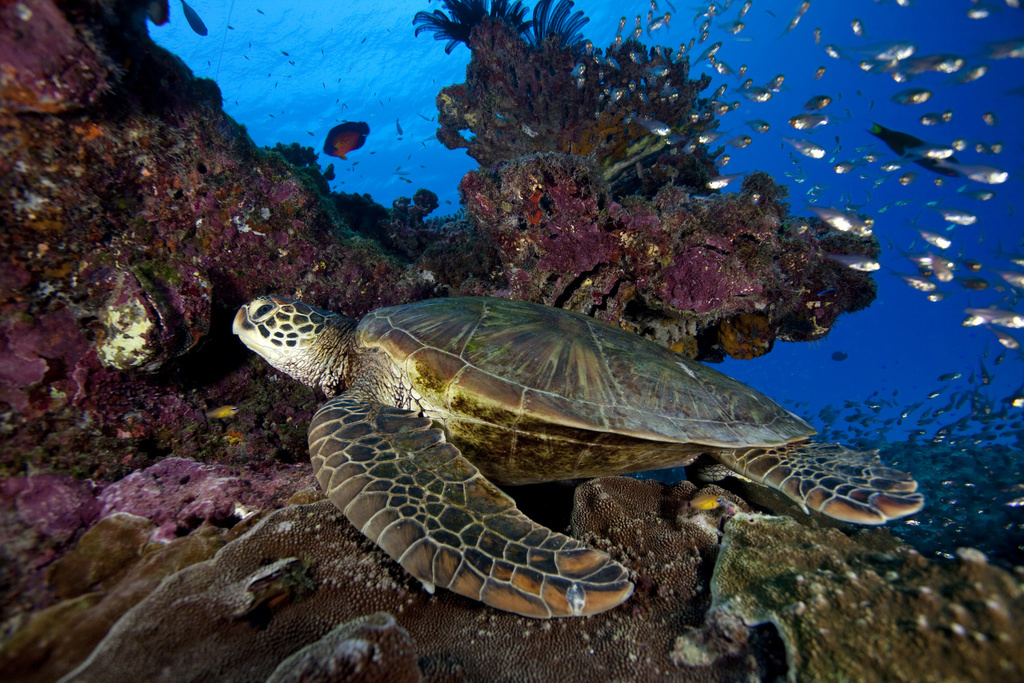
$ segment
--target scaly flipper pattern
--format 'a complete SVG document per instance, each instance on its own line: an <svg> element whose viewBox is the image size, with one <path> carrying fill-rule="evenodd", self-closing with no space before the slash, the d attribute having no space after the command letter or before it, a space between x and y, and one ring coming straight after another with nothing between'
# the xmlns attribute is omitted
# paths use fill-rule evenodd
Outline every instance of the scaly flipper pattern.
<svg viewBox="0 0 1024 683"><path fill-rule="evenodd" d="M909 474L882 465L876 451L856 451L837 444L800 443L772 448L756 448L717 453L715 457L733 470L758 482L777 489L802 506L805 511L809 508L838 519L858 524L877 525L915 513L923 507L924 497L916 492L917 483Z"/></svg>
<svg viewBox="0 0 1024 683"><path fill-rule="evenodd" d="M627 599L634 590L625 568L600 551L590 549L578 541L532 522L515 507L515 502L480 474L429 420L417 413L381 404L351 390L325 403L312 420L309 432L310 453L316 477L329 498L362 533L375 542L432 593L436 585L504 610L535 618L591 615L613 608Z"/></svg>

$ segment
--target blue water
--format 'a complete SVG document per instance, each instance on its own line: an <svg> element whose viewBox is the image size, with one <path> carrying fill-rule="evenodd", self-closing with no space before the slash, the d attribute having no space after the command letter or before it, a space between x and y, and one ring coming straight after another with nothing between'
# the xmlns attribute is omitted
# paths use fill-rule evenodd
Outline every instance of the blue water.
<svg viewBox="0 0 1024 683"><path fill-rule="evenodd" d="M763 103L737 96L738 78L719 75L708 61L692 65L692 74L713 74L712 86L729 85L724 101L740 100L739 108L721 117L720 130L755 139L748 148L726 150L731 158L722 173L765 171L790 189L792 213L809 217L808 204L842 209L848 203L875 219L874 229L883 246L878 297L868 310L841 318L828 338L813 344L780 344L761 360L725 362L723 370L783 402L835 439L864 443L893 442L889 456L920 476L930 507L901 531L924 542L940 531L984 530L979 537L998 535L1003 545L992 552L1024 553L1024 507L1008 505L1021 497L1022 408L1009 403L1024 388L1024 365L1020 351L1004 349L987 328L962 326L965 307L1017 309L1020 292L1005 284L995 270L1024 272L1010 257L1024 250L1016 197L1021 196L1024 146L1019 117L1024 101L1024 61L1018 58L991 59L989 44L1024 38L1024 12L1003 2L922 1L903 8L894 2L813 2L794 30L784 33L800 2L754 2L738 35L724 31L744 3L735 2L712 22L709 40L690 51L693 59L715 40L724 42L716 57L761 86L782 73L785 87ZM448 56L429 33L414 38L412 17L418 10L439 8L439 2L333 3L261 0L257 3L191 2L210 30L205 38L192 33L177 3L167 25L150 27L155 40L181 57L198 76L214 78L222 89L225 111L243 124L258 145L295 142L321 150L326 131L343 120L367 121L372 129L365 146L343 161L321 154L321 167L335 163L334 191L368 193L384 206L425 186L439 195L443 214L458 210L457 183L476 163L461 151L448 151L434 139L437 90L462 81L470 50L460 45ZM879 167L897 156L866 131L873 121L938 144L966 138L970 147L956 155L962 163L993 165L1009 172L1009 181L995 186L940 176L913 165L889 174ZM955 282L939 285L946 298L933 303L898 277L917 270L904 254L939 253L919 237L911 221L954 242L942 255L951 260L975 259L985 266L978 273L955 272L985 278L991 287L975 292ZM866 73L857 66L863 50L894 41L913 43L917 56L941 53L961 56L967 63L957 74L925 73L899 84L886 73ZM628 34L638 13L646 18L651 2L580 2L575 5L591 18L583 33L599 48L612 43L620 16L626 16ZM677 49L697 35L696 8L678 1L670 25L640 40ZM811 96L831 96L832 124L810 131L796 131L786 123ZM929 204L967 209L979 217L975 225L947 224ZM813 140L829 151L822 160L798 156L781 136ZM934 95L924 104L899 105L889 98L906 88L927 88ZM880 158L841 176L831 169L836 162L860 160L871 151ZM957 85L950 81L980 63L990 68L978 81ZM943 125L922 126L921 115L952 110L952 119ZM770 122L771 131L758 135L744 123L754 118ZM999 155L974 152L977 142L1002 145ZM980 202L964 192L993 189L995 198ZM940 429L963 419L952 444ZM948 537L927 550L947 555L952 541ZM910 169L918 178L904 187L896 178ZM971 20L968 10L989 9L990 16ZM839 47L841 60L825 54L828 43ZM850 22L860 19L866 35L856 36ZM996 113L997 126L983 122L985 112ZM886 424L920 402L906 418ZM819 65L827 68L820 81L813 78ZM668 3L658 2L657 15L670 10ZM823 186L818 197L807 196L814 185ZM849 355L845 361L831 359L837 350ZM1024 340L1024 330L1002 329ZM938 380L949 373L963 373L957 379ZM837 412L822 418L827 405ZM930 415L950 403L950 411Z"/></svg>

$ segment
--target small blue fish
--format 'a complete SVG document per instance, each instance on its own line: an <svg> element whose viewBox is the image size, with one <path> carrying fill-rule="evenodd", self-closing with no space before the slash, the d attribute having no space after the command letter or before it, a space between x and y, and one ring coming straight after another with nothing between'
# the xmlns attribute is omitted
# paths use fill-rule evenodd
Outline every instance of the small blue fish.
<svg viewBox="0 0 1024 683"><path fill-rule="evenodd" d="M831 288L824 290L816 294L816 296L822 296L835 293L837 290L834 288Z"/></svg>
<svg viewBox="0 0 1024 683"><path fill-rule="evenodd" d="M842 361L848 358L848 354L841 351L837 351L832 354L831 358L835 361Z"/></svg>

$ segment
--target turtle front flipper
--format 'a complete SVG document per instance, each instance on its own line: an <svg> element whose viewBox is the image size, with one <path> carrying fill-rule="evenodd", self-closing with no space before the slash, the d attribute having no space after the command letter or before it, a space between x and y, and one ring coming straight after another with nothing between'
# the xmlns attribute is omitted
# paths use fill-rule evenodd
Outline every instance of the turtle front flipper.
<svg viewBox="0 0 1024 683"><path fill-rule="evenodd" d="M368 401L351 391L326 402L312 420L309 433L310 454L318 481L330 499L362 533L375 542L431 592L437 585L505 611L538 618L593 615L617 606L631 595L633 587L624 568L603 553L531 521L517 509L513 500L482 476L427 418L407 410Z"/></svg>
<svg viewBox="0 0 1024 683"><path fill-rule="evenodd" d="M800 443L771 448L754 448L718 453L715 457L731 469L758 482L777 489L802 506L805 511L809 508L843 521L868 525L877 525L918 512L924 505L924 497L916 492L917 483L909 474L882 465L876 451L856 451L837 444Z"/></svg>

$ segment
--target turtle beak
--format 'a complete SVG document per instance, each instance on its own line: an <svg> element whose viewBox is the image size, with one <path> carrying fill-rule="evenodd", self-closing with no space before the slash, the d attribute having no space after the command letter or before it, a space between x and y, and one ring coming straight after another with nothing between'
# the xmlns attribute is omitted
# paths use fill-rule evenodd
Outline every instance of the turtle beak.
<svg viewBox="0 0 1024 683"><path fill-rule="evenodd" d="M243 330L247 331L255 329L255 328L249 320L247 313L247 306L243 305L236 314L233 321L232 332L236 335L241 335Z"/></svg>

